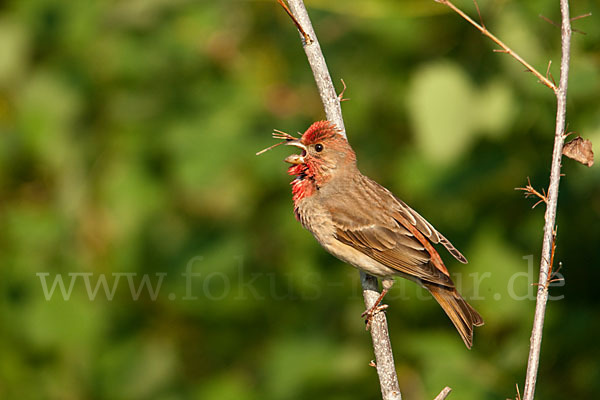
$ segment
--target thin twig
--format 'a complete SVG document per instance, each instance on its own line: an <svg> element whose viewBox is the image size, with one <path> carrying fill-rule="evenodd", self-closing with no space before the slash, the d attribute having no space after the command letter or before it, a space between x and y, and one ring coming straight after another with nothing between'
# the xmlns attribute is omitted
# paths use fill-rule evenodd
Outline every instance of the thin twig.
<svg viewBox="0 0 600 400"><path fill-rule="evenodd" d="M560 28L559 24L558 24L554 21L550 19L542 14L539 14L538 16L545 21L554 26L558 28Z"/></svg>
<svg viewBox="0 0 600 400"><path fill-rule="evenodd" d="M289 141L299 139L285 132L275 129L274 130L273 134L272 132L272 137L279 140L284 140L287 142L280 142L266 148L256 153L257 156L262 154L280 145L284 144Z"/></svg>
<svg viewBox="0 0 600 400"><path fill-rule="evenodd" d="M482 16L480 10L479 6L477 2L477 0L473 0L474 3L478 14L481 26L485 29L486 29Z"/></svg>
<svg viewBox="0 0 600 400"><path fill-rule="evenodd" d="M551 253L548 275L549 277L544 286L548 289L550 284L556 282L564 280L563 278L553 278L558 273L562 266L559 262L559 268L555 271L553 271L554 259L556 247L557 228L555 227L553 233ZM532 283L533 286L539 286L541 283Z"/></svg>
<svg viewBox="0 0 600 400"><path fill-rule="evenodd" d="M550 277L550 265L555 239L555 225L559 186L561 173L561 161L565 135L566 108L571 38L572 34L568 0L560 0L560 5L562 21L561 30L561 62L559 86L555 91L557 99L557 106L554 145L552 156L550 183L548 191L543 240L542 254L540 264L540 272L534 320L533 324L523 400L533 400L538 371L545 311L548 298L548 287L546 283Z"/></svg>
<svg viewBox="0 0 600 400"><path fill-rule="evenodd" d="M313 73L324 107L327 119L336 125L344 137L346 137L345 128L341 111L340 99L337 95L318 41L306 9L302 0L288 0L289 7L300 32L305 32L312 40L311 44L304 40L303 46ZM401 400L401 394L396 373L385 313L381 312L372 317L371 333L376 361L375 365L379 378L383 400ZM374 277L360 272L361 282L365 304L368 310L374 305L378 297L378 280Z"/></svg>
<svg viewBox="0 0 600 400"><path fill-rule="evenodd" d="M532 187L529 177L527 178L528 182L527 186L522 188L521 187L517 188L514 189L516 190L520 190L525 192L525 197L527 198L532 197L536 197L540 199L539 201L535 203L532 207L532 209L536 207L539 204L543 202L547 204L548 202L547 196L544 189L542 189L542 193L540 193Z"/></svg>
<svg viewBox="0 0 600 400"><path fill-rule="evenodd" d="M283 0L277 0L279 4L283 7L286 12L290 17L303 37L306 44L311 44L313 40L311 38L304 30L302 26L290 10Z"/></svg>
<svg viewBox="0 0 600 400"><path fill-rule="evenodd" d="M554 259L556 247L556 245L557 227L555 226L553 230L552 235L551 253L548 271L548 279L546 283L546 288L547 290L549 285L553 280L554 273L553 271Z"/></svg>
<svg viewBox="0 0 600 400"><path fill-rule="evenodd" d="M475 27L482 33L503 49L497 52L501 52L506 53L510 55L523 65L540 80L540 82L551 89L556 93L557 89L556 85L554 84L540 73L532 66L503 42L485 28L485 26L476 22L460 9L448 0L434 0L439 3L446 5Z"/></svg>
<svg viewBox="0 0 600 400"><path fill-rule="evenodd" d="M552 60L549 60L546 73L546 78L551 80L554 85L556 85L556 83L553 76L550 71L551 66L552 64Z"/></svg>
<svg viewBox="0 0 600 400"><path fill-rule="evenodd" d="M539 13L539 17L547 22L557 28L560 28L560 25L547 17ZM571 18L571 21L578 20L576 19L584 18L591 15L591 13L589 13L573 18ZM572 27L572 32L576 32L581 34L586 35L586 32L573 28Z"/></svg>
<svg viewBox="0 0 600 400"><path fill-rule="evenodd" d="M570 18L571 23L572 22L579 19L585 18L593 15L591 14L593 13L589 12L575 17Z"/></svg>
<svg viewBox="0 0 600 400"><path fill-rule="evenodd" d="M564 278L554 278L559 272L562 268L562 262L559 262L558 264L558 268L553 272L552 273L550 277L549 283L564 281Z"/></svg>
<svg viewBox="0 0 600 400"><path fill-rule="evenodd" d="M347 87L345 83L344 79L340 79L343 85L343 89L342 90L338 96L339 101L341 102L351 100L348 98L344 98L345 90L346 92Z"/></svg>

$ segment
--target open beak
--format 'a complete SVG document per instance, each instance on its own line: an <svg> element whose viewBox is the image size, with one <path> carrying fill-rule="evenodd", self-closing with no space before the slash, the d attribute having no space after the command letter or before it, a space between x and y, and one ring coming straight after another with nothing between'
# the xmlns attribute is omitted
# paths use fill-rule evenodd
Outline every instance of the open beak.
<svg viewBox="0 0 600 400"><path fill-rule="evenodd" d="M291 140L286 143L286 145L291 146L295 146L303 150L301 154L293 154L287 157L284 161L291 164L304 164L305 162L306 151L307 149L305 145L300 142L300 140Z"/></svg>

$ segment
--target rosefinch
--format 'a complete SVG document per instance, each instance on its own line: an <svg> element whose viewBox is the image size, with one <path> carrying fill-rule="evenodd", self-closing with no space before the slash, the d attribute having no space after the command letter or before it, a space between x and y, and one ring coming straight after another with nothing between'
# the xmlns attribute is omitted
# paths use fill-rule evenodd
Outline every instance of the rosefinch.
<svg viewBox="0 0 600 400"><path fill-rule="evenodd" d="M483 325L483 319L458 293L442 260L432 244L442 244L459 262L466 263L466 258L426 220L382 186L362 174L357 167L355 154L348 142L329 121L320 121L312 124L299 140L278 130L274 137L287 140L286 144L301 148L303 153L291 155L284 160L292 165L287 172L297 177L291 182L295 216L307 230L311 232L324 249L341 260L381 279L383 290L375 306L363 313L369 318L382 307L378 305L393 284L395 276L400 276L415 282L428 290L438 302L455 326L467 347L471 349L473 326Z"/></svg>

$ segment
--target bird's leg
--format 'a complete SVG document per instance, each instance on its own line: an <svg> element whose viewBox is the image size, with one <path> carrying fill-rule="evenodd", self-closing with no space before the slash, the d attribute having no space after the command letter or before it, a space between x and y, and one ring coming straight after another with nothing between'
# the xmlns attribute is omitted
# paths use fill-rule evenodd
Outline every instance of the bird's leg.
<svg viewBox="0 0 600 400"><path fill-rule="evenodd" d="M366 319L366 329L369 330L373 317L380 312L388 308L388 304L381 304L384 297L387 293L389 289L383 287L383 289L377 300L373 306L366 310L361 314L361 317Z"/></svg>
<svg viewBox="0 0 600 400"><path fill-rule="evenodd" d="M388 308L388 305L381 305L381 302L385 296L394 284L394 278L382 278L381 282L382 284L382 291L374 305L364 312L360 317L366 318L366 329L369 330L373 317L382 311Z"/></svg>

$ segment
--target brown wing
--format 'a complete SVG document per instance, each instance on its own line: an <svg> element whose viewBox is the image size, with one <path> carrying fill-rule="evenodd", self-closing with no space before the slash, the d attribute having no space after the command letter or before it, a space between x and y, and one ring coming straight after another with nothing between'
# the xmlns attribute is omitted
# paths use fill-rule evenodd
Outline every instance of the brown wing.
<svg viewBox="0 0 600 400"><path fill-rule="evenodd" d="M376 225L349 227L336 226L336 238L341 242L352 247L382 264L405 274L427 282L453 287L452 282L445 271L440 270L432 261L432 257L424 246L406 229L399 225L394 229Z"/></svg>
<svg viewBox="0 0 600 400"><path fill-rule="evenodd" d="M441 243L461 262L466 262L465 257L445 238L438 232L422 217L403 202L394 197L389 191L364 175L355 193L359 202L363 204L372 204L374 208L383 211L374 215L370 210L357 211L355 207L345 207L340 204L353 205L348 199L333 206L332 218L336 229L336 237L339 241L356 249L383 264L400 272L428 282L449 287L454 286L443 262L431 243Z"/></svg>
<svg viewBox="0 0 600 400"><path fill-rule="evenodd" d="M403 217L434 244L441 244L459 261L466 264L469 261L453 246L451 242L440 233L427 221L420 215L402 201L394 197L398 204L397 213Z"/></svg>

